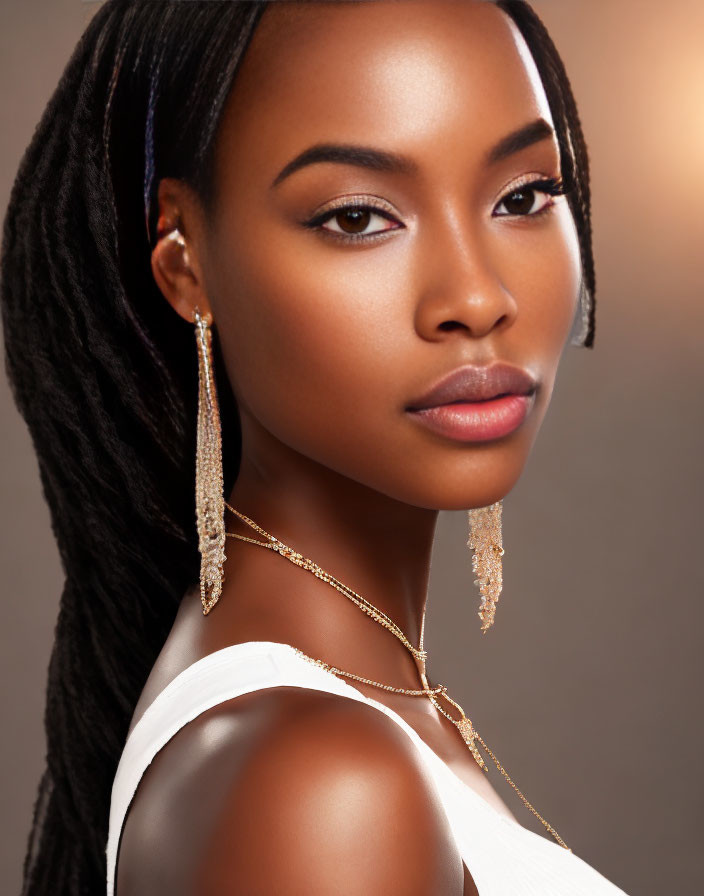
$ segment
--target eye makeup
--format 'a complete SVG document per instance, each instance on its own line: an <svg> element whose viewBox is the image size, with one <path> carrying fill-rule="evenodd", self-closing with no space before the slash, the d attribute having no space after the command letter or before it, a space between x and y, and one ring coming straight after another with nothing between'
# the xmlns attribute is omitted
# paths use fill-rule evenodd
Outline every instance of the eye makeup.
<svg viewBox="0 0 704 896"><path fill-rule="evenodd" d="M346 198L329 203L307 220L301 222L304 227L323 234L327 237L345 243L374 241L396 230L405 228L387 204L377 197L374 202L370 202L367 196ZM504 191L499 201L495 205L491 216L498 217L525 218L534 218L547 212L553 207L554 202L546 202L539 210L502 214L497 214L496 209L512 198L530 193L541 194L551 197L565 195L569 192L569 188L561 177L536 177L531 175ZM322 226L329 221L345 213L358 214L368 213L367 218L378 217L397 224L397 227L388 227L368 233L348 233L328 229Z"/></svg>

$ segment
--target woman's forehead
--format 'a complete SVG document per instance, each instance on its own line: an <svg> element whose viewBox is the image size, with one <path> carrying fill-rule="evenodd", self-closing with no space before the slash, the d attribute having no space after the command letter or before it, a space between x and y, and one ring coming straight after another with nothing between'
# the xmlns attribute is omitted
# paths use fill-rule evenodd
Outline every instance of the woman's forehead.
<svg viewBox="0 0 704 896"><path fill-rule="evenodd" d="M240 150L247 165L257 164L251 154L288 157L305 144L327 140L358 141L411 145L427 136L431 141L469 129L479 155L510 131L540 117L552 123L548 102L530 53L514 23L494 3L472 0L360 0L352 2L274 3L267 9L247 50L224 111L219 140L230 164Z"/></svg>

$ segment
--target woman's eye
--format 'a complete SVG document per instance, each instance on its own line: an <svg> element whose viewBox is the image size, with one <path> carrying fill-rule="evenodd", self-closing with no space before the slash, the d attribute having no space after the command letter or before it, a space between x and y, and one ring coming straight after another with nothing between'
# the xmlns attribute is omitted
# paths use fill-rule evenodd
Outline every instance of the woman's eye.
<svg viewBox="0 0 704 896"><path fill-rule="evenodd" d="M561 180L555 178L551 178L519 186L506 195L496 207L494 211L494 216L527 216L536 215L548 210L553 204L552 196L563 195L566 191ZM498 212L503 207L506 211Z"/></svg>
<svg viewBox="0 0 704 896"><path fill-rule="evenodd" d="M309 221L305 222L306 226L315 229L319 229L343 239L358 239L376 235L398 228L393 226L369 229L374 219L393 223L394 219L387 213L375 207L366 205L346 205L327 210Z"/></svg>
<svg viewBox="0 0 704 896"><path fill-rule="evenodd" d="M320 231L336 239L349 242L368 240L397 229L403 229L403 225L389 212L376 206L354 202L328 209L301 223L307 228ZM520 185L505 195L499 204L495 207L493 215L499 217L507 216L516 217L536 216L548 210L553 204L552 197L568 192L560 178L547 178Z"/></svg>

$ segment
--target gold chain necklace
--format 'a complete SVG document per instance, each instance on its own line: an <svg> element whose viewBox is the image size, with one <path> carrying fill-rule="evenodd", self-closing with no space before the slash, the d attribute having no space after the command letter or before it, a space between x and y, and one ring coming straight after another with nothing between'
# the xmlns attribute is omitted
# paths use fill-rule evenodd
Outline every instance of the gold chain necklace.
<svg viewBox="0 0 704 896"><path fill-rule="evenodd" d="M263 529L252 520L225 501L225 506L253 529L266 538L265 542L235 533L225 532L227 536L275 551L296 565L310 572L348 598L364 612L396 636L420 663L420 673L423 689L410 689L391 686L340 669L321 660L310 657L297 648L293 648L298 655L315 665L335 674L349 678L392 692L415 696L426 696L436 708L456 726L478 765L487 772L487 766L476 745L478 741L524 804L563 848L571 850L553 827L538 813L509 776L497 758L478 733L460 705L448 695L446 686L442 685L430 688L426 675L426 664L427 654L423 647L425 614L422 619L419 648L415 647L396 624L384 613L355 591L325 571L316 563L297 552ZM438 703L437 696L442 697L456 708L460 714L459 720L454 718Z"/></svg>

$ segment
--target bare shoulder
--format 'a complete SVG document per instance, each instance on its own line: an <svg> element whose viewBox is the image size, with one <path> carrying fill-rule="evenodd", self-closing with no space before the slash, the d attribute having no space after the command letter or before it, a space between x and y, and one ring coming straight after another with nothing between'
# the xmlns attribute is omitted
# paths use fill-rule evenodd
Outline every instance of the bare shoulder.
<svg viewBox="0 0 704 896"><path fill-rule="evenodd" d="M181 730L156 757L142 779L124 826L117 872L117 896L222 896L226 894L338 894L348 896L403 893L407 896L463 896L464 869L442 807L412 742L394 721L369 705L333 694L292 687L278 687L240 696L203 714Z"/></svg>

